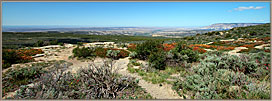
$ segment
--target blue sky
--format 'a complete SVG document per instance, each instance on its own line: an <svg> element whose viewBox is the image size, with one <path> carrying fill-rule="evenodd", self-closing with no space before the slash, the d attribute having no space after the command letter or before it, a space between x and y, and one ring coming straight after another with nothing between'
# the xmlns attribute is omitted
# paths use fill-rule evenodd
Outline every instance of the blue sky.
<svg viewBox="0 0 272 101"><path fill-rule="evenodd" d="M270 6L269 2L2 2L2 25L62 25L102 27L117 26L122 26L163 27L204 26L216 23L270 23Z"/></svg>

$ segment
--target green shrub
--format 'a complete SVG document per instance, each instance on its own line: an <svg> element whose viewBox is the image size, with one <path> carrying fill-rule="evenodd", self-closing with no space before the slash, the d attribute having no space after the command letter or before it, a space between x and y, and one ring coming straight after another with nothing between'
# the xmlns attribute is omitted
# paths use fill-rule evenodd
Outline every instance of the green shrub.
<svg viewBox="0 0 272 101"><path fill-rule="evenodd" d="M64 43L60 42L62 43L58 43L58 45L63 46L64 46Z"/></svg>
<svg viewBox="0 0 272 101"><path fill-rule="evenodd" d="M53 45L57 45L58 44L58 40L52 40L48 42L50 43L48 44Z"/></svg>
<svg viewBox="0 0 272 101"><path fill-rule="evenodd" d="M231 69L237 72L244 72L246 74L252 73L256 72L256 70L258 66L259 65L254 62L256 61L250 61L248 56L239 57L235 55L224 55L220 57L216 56L210 56L204 59L203 62L207 62L216 64L216 67L219 69Z"/></svg>
<svg viewBox="0 0 272 101"><path fill-rule="evenodd" d="M178 89L182 89L184 91L188 91L184 93L186 94L190 94L190 97L194 99L231 99L235 98L242 99L248 99L245 95L254 93L255 96L258 96L253 98L255 99L261 96L259 96L255 95L258 90L254 90L250 91L246 88L245 87L254 83L250 77L241 72L235 72L231 70L223 69L212 69L216 66L213 64L204 64L201 66L204 67L196 71L196 69L194 70L196 73L192 75L188 76L186 76L186 80L184 81L178 81L174 84ZM266 90L262 92L267 95L269 94L269 89L271 89L267 86L263 88ZM244 94L240 93L237 91L244 92ZM271 97L267 97L265 98L269 98Z"/></svg>
<svg viewBox="0 0 272 101"><path fill-rule="evenodd" d="M246 97L246 99L270 99L270 95L269 91L270 93L270 88L267 86L270 86L270 84L263 82L259 82L261 83L252 83L245 86L245 88L249 91L251 92L247 93L246 91L242 92L241 96L242 95L245 95L242 97Z"/></svg>
<svg viewBox="0 0 272 101"><path fill-rule="evenodd" d="M150 41L146 41L143 43L139 44L138 43L135 51L137 54L137 58L143 60L147 60L150 54L151 55L153 53L155 53L159 51L163 46L162 47L162 42L160 41L148 40Z"/></svg>
<svg viewBox="0 0 272 101"><path fill-rule="evenodd" d="M59 40L52 40L52 42L51 40L49 44L52 45L58 45L63 46L65 44L63 42L59 42Z"/></svg>
<svg viewBox="0 0 272 101"><path fill-rule="evenodd" d="M205 33L205 35L212 36L215 34L212 32L207 32L209 33Z"/></svg>
<svg viewBox="0 0 272 101"><path fill-rule="evenodd" d="M9 67L13 64L18 63L18 61L20 58L20 56L16 54L16 51L14 50L3 50L2 53L2 68L5 69Z"/></svg>
<svg viewBox="0 0 272 101"><path fill-rule="evenodd" d="M45 41L39 40L33 45L36 47L40 47L44 46L44 42Z"/></svg>
<svg viewBox="0 0 272 101"><path fill-rule="evenodd" d="M134 93L138 86L134 78L128 77L122 77L118 76L114 71L113 73L110 63L105 63L103 66L99 67L94 65L90 65L90 68L86 69L81 69L75 76L70 73L71 72L65 73L62 71L57 70L53 72L49 73L46 73L42 78L41 76L41 81L35 84L31 87L23 86L17 91L15 96L13 97L16 99L72 99L111 99L120 98L125 92L123 91L127 91L129 93ZM129 89L131 90L126 90Z"/></svg>
<svg viewBox="0 0 272 101"><path fill-rule="evenodd" d="M42 74L45 72L42 68L41 66L34 66L32 67L28 67L12 69L8 71L3 75L2 82L3 92L3 96L8 92L14 91L22 85L26 85L27 84L32 83L38 80L38 79L41 75Z"/></svg>
<svg viewBox="0 0 272 101"><path fill-rule="evenodd" d="M216 68L221 69L231 69L237 72L242 72L248 75L257 77L258 78L264 77L265 76L269 74L268 70L266 69L269 69L268 66L270 63L270 53L263 52L247 54L242 55L238 56L235 55L221 54L217 52L211 52L203 55L204 58L202 62L212 63L216 64Z"/></svg>
<svg viewBox="0 0 272 101"><path fill-rule="evenodd" d="M128 46L124 43L119 43L118 42L117 47L122 48L126 47Z"/></svg>
<svg viewBox="0 0 272 101"><path fill-rule="evenodd" d="M79 46L83 46L83 42L77 42L78 47Z"/></svg>
<svg viewBox="0 0 272 101"><path fill-rule="evenodd" d="M168 55L172 55L168 57L171 58L168 60L172 59L177 60L175 61L180 62L185 61L190 63L198 61L199 57L198 53L194 51L183 42L179 42L177 45Z"/></svg>
<svg viewBox="0 0 272 101"><path fill-rule="evenodd" d="M106 56L111 58L116 59L118 58L118 54L120 53L120 50L107 50L107 52Z"/></svg>
<svg viewBox="0 0 272 101"><path fill-rule="evenodd" d="M73 49L73 53L74 57L78 57L82 58L91 57L95 56L95 52L94 54L95 50L94 48L81 47L83 48L76 47L78 48Z"/></svg>
<svg viewBox="0 0 272 101"><path fill-rule="evenodd" d="M107 53L107 49L102 47L96 47L95 50L95 54L96 56L105 58Z"/></svg>
<svg viewBox="0 0 272 101"><path fill-rule="evenodd" d="M2 60L3 58L2 63L2 68L5 69L9 67L13 64L19 63L23 63L30 62L34 60L32 57L33 56L37 54L40 54L44 52L40 49L3 49L2 54L3 56Z"/></svg>
<svg viewBox="0 0 272 101"><path fill-rule="evenodd" d="M130 63L135 66L140 66L142 64L138 63L135 59L131 59L133 60L130 60Z"/></svg>
<svg viewBox="0 0 272 101"><path fill-rule="evenodd" d="M270 53L263 52L259 52L257 53L253 53L249 54L249 57L251 57L251 61L255 61L258 65L258 68L257 68L255 73L252 73L252 75L257 77L258 78L262 79L268 75L269 75L270 75L270 71L269 70L271 69L270 58ZM270 76L268 76L267 80L268 79L270 79Z"/></svg>
<svg viewBox="0 0 272 101"><path fill-rule="evenodd" d="M160 70L164 70L166 65L166 61L165 52L161 51L160 52L152 53L151 54L148 58L149 66L153 67Z"/></svg>
<svg viewBox="0 0 272 101"><path fill-rule="evenodd" d="M270 86L261 86L263 91L256 89L257 85L268 85L267 81L263 81L263 84L257 82L260 82L251 75L256 75L257 71L263 68L259 68L259 63L255 62L255 60L252 56L248 55L244 55L238 56L224 54L220 55L214 54L206 54L207 56L202 60L201 60L199 65L193 67L193 75L187 75L184 81L180 80L174 83L174 87L179 93L179 89L182 89L184 94L188 95L193 99L252 99L269 99L270 90ZM252 86L252 84L256 85L253 90L247 86ZM260 58L260 56L256 55L258 56L254 58ZM250 97L245 96L250 94ZM265 75L270 75L269 73Z"/></svg>
<svg viewBox="0 0 272 101"><path fill-rule="evenodd" d="M132 51L129 55L129 57L134 58L136 58L137 54L134 50L133 53Z"/></svg>
<svg viewBox="0 0 272 101"><path fill-rule="evenodd" d="M109 48L96 47L95 50L94 54L99 57L106 58L106 57L111 58L117 59L122 58L124 58L129 56L129 52L125 50L121 49Z"/></svg>
<svg viewBox="0 0 272 101"><path fill-rule="evenodd" d="M226 34L225 38L229 38L233 35L230 34Z"/></svg>

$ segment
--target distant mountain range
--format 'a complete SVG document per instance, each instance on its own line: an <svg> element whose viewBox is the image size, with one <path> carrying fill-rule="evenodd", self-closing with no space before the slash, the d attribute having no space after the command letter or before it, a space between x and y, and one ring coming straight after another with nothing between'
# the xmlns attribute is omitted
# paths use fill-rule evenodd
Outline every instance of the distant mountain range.
<svg viewBox="0 0 272 101"><path fill-rule="evenodd" d="M203 29L218 30L226 30L231 29L235 27L244 27L257 25L264 24L266 23L215 23L217 24L213 24L209 26L206 26L199 29Z"/></svg>
<svg viewBox="0 0 272 101"><path fill-rule="evenodd" d="M72 26L67 27L53 26L54 27L46 26L3 26L2 29L3 32L38 32L55 31L63 32L86 31L139 31L143 32L160 31L177 31L200 30L215 31L222 30L226 30L231 29L235 27L243 27L257 25L264 24L266 23L217 23L209 26L193 28L179 28L175 27L171 28L157 27L70 27Z"/></svg>

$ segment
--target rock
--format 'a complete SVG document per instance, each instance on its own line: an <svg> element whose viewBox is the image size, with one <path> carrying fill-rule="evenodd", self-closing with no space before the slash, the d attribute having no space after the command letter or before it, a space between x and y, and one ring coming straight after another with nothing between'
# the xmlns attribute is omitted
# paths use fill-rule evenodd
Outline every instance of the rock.
<svg viewBox="0 0 272 101"><path fill-rule="evenodd" d="M212 44L215 42L210 42L205 44L208 44L206 45Z"/></svg>
<svg viewBox="0 0 272 101"><path fill-rule="evenodd" d="M135 66L132 68L137 69L141 68L139 67L141 66Z"/></svg>
<svg viewBox="0 0 272 101"><path fill-rule="evenodd" d="M235 47L234 51L235 50L249 49L246 47Z"/></svg>
<svg viewBox="0 0 272 101"><path fill-rule="evenodd" d="M238 38L239 41L245 39L243 38Z"/></svg>
<svg viewBox="0 0 272 101"><path fill-rule="evenodd" d="M32 56L32 58L41 57L46 55L44 54L37 54L34 56Z"/></svg>
<svg viewBox="0 0 272 101"><path fill-rule="evenodd" d="M234 41L234 39L229 39L227 40L219 40L222 41Z"/></svg>
<svg viewBox="0 0 272 101"><path fill-rule="evenodd" d="M56 48L60 48L62 46L58 45L50 45L48 46L44 46L43 49L49 49Z"/></svg>
<svg viewBox="0 0 272 101"><path fill-rule="evenodd" d="M29 87L34 87L34 84L32 83L27 85Z"/></svg>
<svg viewBox="0 0 272 101"><path fill-rule="evenodd" d="M74 46L73 44L64 44L65 47L70 48Z"/></svg>
<svg viewBox="0 0 272 101"><path fill-rule="evenodd" d="M221 34L219 35L224 35L224 33L222 32L218 32Z"/></svg>
<svg viewBox="0 0 272 101"><path fill-rule="evenodd" d="M210 51L217 51L215 50L209 49L205 49L203 50Z"/></svg>

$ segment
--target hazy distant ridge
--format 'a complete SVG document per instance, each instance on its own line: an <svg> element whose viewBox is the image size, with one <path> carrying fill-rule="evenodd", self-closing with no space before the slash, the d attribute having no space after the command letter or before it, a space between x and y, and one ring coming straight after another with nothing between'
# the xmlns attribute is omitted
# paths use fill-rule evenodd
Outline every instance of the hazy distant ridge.
<svg viewBox="0 0 272 101"><path fill-rule="evenodd" d="M231 29L235 27L244 27L257 25L264 24L266 23L215 23L217 24L213 24L209 26L202 27L201 29L205 29L218 30L226 30Z"/></svg>

